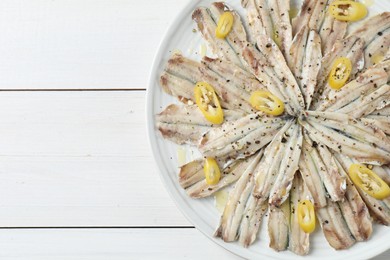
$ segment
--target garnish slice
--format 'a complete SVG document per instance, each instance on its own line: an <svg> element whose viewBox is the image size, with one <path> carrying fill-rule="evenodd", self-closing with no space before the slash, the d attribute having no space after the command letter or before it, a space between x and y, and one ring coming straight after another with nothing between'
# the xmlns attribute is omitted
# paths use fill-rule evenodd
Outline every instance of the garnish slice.
<svg viewBox="0 0 390 260"><path fill-rule="evenodd" d="M339 1L335 1L330 4L329 9L330 14L336 19L342 21L347 21L352 22L360 20L367 16L367 9L365 5L361 3L353 1L337 0Z"/></svg>
<svg viewBox="0 0 390 260"><path fill-rule="evenodd" d="M316 222L315 216L313 203L309 200L304 200L299 202L298 207L298 221L301 228L305 233L310 233L314 231L315 230Z"/></svg>
<svg viewBox="0 0 390 260"><path fill-rule="evenodd" d="M204 168L203 168L205 175L206 183L210 185L214 185L218 183L221 175L219 167L215 159L210 157L209 157L205 160L204 164Z"/></svg>
<svg viewBox="0 0 390 260"><path fill-rule="evenodd" d="M349 169L349 175L354 184L360 188L369 195L377 199L381 200L386 198L390 196L390 188L375 172L360 164L352 164Z"/></svg>
<svg viewBox="0 0 390 260"><path fill-rule="evenodd" d="M234 21L234 17L232 13L228 11L226 12L224 12L220 17L217 24L216 33L216 37L220 39L224 39L230 32L232 29Z"/></svg>
<svg viewBox="0 0 390 260"><path fill-rule="evenodd" d="M198 82L194 89L194 94L196 103L206 119L210 122L214 124L220 124L223 122L224 118L223 112L219 101L214 89L211 85L206 82Z"/></svg>
<svg viewBox="0 0 390 260"><path fill-rule="evenodd" d="M283 114L284 110L284 104L279 98L267 91L256 91L252 93L252 94L249 101L252 106L253 107L258 110L262 111L267 114L277 116Z"/></svg>
<svg viewBox="0 0 390 260"><path fill-rule="evenodd" d="M328 82L331 88L337 90L341 89L345 84L349 78L351 73L352 68L352 64L350 60L348 58L344 57L340 57L334 61L329 77Z"/></svg>

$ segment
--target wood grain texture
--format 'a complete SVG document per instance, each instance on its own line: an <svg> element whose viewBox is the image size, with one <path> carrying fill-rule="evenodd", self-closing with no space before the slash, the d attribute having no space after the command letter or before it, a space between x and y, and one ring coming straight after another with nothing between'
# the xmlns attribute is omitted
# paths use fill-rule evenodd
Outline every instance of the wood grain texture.
<svg viewBox="0 0 390 260"><path fill-rule="evenodd" d="M64 259L93 260L155 259L216 259L237 260L242 259L225 250L208 239L195 229L107 229L72 229L68 230L58 229L56 230L0 230L0 258L5 259L54 260Z"/></svg>
<svg viewBox="0 0 390 260"><path fill-rule="evenodd" d="M66 259L93 260L158 259L215 259L238 260L242 258L230 253L203 236L197 229L183 229L180 228L176 229L55 229L9 230L0 230L0 259L55 260ZM388 260L389 253L384 253L372 259L379 260Z"/></svg>
<svg viewBox="0 0 390 260"><path fill-rule="evenodd" d="M146 131L144 105L145 93L137 91L127 92L0 92L0 198L0 226L167 226L186 226L190 225L182 215L167 194L156 169L147 140Z"/></svg>
<svg viewBox="0 0 390 260"><path fill-rule="evenodd" d="M120 88L133 89L146 88L150 68L159 43L169 24L173 18L173 14L177 14L187 2L171 0L157 1L115 0L111 1L103 0L55 0L1 0L0 5L0 65L0 89L91 89L101 88L116 89Z"/></svg>

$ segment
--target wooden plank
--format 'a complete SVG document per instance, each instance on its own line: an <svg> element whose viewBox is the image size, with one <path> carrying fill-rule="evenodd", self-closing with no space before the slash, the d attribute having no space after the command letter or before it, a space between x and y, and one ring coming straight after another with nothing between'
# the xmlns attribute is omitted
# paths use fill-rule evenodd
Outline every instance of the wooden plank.
<svg viewBox="0 0 390 260"><path fill-rule="evenodd" d="M115 260L124 259L224 259L229 260L238 259L242 259L225 250L208 239L195 229L90 229L80 229L55 230L0 230L0 257L8 259L36 259L43 260L48 259L52 260L63 259L105 259Z"/></svg>
<svg viewBox="0 0 390 260"><path fill-rule="evenodd" d="M3 259L15 259L44 260L75 259L86 260L93 259L95 260L102 259L118 260L125 259L216 259L237 260L242 259L217 245L207 238L196 229L178 229L54 229L4 230L0 230L0 257ZM386 260L390 259L390 250L372 259L379 260Z"/></svg>
<svg viewBox="0 0 390 260"><path fill-rule="evenodd" d="M121 88L146 88L151 64L159 44L170 22L188 1L169 0L157 1L117 0L113 1L101 0L62 0L58 1L46 0L1 0L0 5L0 68L0 89L49 89L108 88L112 89Z"/></svg>
<svg viewBox="0 0 390 260"><path fill-rule="evenodd" d="M145 92L129 91L127 92L0 92L0 198L0 226L152 226L190 226L189 222L184 218L167 194L156 169L147 140L145 120Z"/></svg>

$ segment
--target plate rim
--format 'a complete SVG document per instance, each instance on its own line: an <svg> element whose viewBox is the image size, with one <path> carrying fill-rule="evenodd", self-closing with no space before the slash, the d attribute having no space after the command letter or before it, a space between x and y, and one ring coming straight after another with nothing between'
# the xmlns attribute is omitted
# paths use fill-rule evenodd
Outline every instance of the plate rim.
<svg viewBox="0 0 390 260"><path fill-rule="evenodd" d="M190 216L190 211L194 211L185 202L179 193L169 184L170 180L168 171L158 151L157 138L155 126L154 113L153 92L155 88L155 77L159 69L159 62L161 61L163 54L163 50L165 50L169 42L169 39L175 32L174 28L178 26L180 21L185 18L184 14L190 11L198 5L200 1L195 1L187 0L187 3L179 11L170 22L162 37L158 46L152 62L152 68L149 74L146 92L146 101L145 106L147 131L149 147L151 148L154 162L155 162L155 167L158 172L160 179L174 204L184 216L188 222L189 222L206 237L213 242L224 249L237 256L244 257L224 246L222 243L206 232L201 228L199 223L203 223L204 221L196 215ZM194 220L194 216L196 216L196 221Z"/></svg>
<svg viewBox="0 0 390 260"><path fill-rule="evenodd" d="M231 243L225 243L220 239L216 239L213 235L206 232L202 226L206 225L204 220L198 216L194 210L187 204L182 196L175 188L175 184L169 176L169 172L159 152L159 148L157 143L158 133L156 135L154 107L155 105L153 101L154 95L154 91L156 87L156 76L160 69L159 64L162 59L172 36L182 20L186 18L185 14L194 9L202 1L198 0L195 1L187 0L187 3L179 11L170 22L159 43L152 62L152 68L149 74L146 92L146 98L145 107L146 115L145 115L147 130L148 142L152 152L153 159L155 163L154 166L165 188L175 205L188 221L205 236L219 246L233 254L240 257L249 257L248 254L242 255L234 251ZM386 246L382 246L378 245L374 250L367 250L364 255L361 255L354 259L365 259L377 256L390 249ZM270 255L265 252L258 257L271 257L274 259L291 259L291 256L285 256L280 254L280 256ZM309 255L302 257L306 259L316 259L312 256ZM295 255L293 256L301 259L301 256Z"/></svg>

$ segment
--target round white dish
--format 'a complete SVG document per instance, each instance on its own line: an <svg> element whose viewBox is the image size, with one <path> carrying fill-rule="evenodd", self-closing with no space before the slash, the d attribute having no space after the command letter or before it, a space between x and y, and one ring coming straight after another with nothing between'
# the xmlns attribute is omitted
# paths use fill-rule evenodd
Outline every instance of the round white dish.
<svg viewBox="0 0 390 260"><path fill-rule="evenodd" d="M218 223L220 214L215 207L213 198L195 200L188 197L178 183L177 176L179 163L178 158L178 146L162 138L155 126L154 116L165 108L168 104L179 103L176 99L165 94L159 85L159 76L163 70L166 62L173 52L179 51L187 57L200 60L200 53L204 51L205 43L199 32L192 32L196 25L191 19L191 14L196 6L208 6L215 1L205 0L200 1L189 1L185 8L180 12L167 31L161 43L155 58L150 76L147 94L147 123L149 139L155 160L160 172L162 180L171 196L179 208L191 223L199 230L216 243L239 256L250 259L258 258L287 259L297 259L301 258L312 259L368 259L390 249L390 231L388 227L378 225L374 225L374 231L369 241L358 243L346 250L336 251L328 245L320 229L311 235L311 250L309 256L301 257L288 251L282 252L276 252L268 247L268 238L265 218L259 233L257 241L247 250L236 243L226 243L219 239L214 238L213 234ZM390 11L390 1L376 0L373 6L369 7L370 16L385 10ZM245 17L245 13L238 0L228 0L227 3ZM196 150L186 146L186 163L196 158L198 154ZM210 51L205 52L211 57Z"/></svg>

